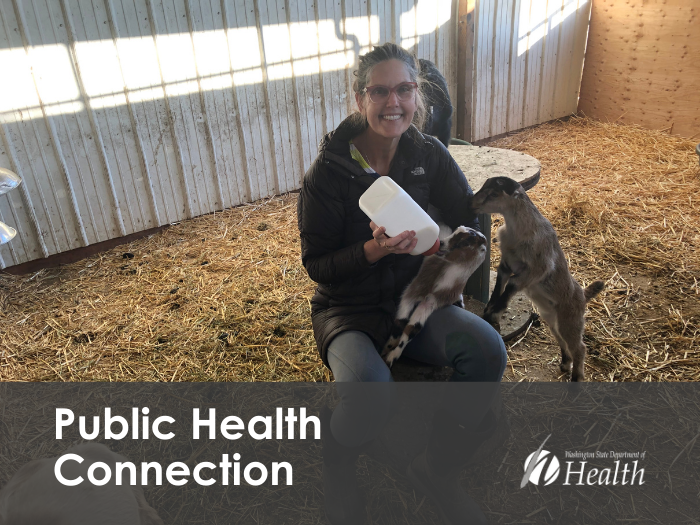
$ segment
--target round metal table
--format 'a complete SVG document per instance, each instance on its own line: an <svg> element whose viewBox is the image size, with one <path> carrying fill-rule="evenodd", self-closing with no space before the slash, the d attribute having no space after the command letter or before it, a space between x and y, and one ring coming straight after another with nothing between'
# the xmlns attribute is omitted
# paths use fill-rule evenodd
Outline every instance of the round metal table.
<svg viewBox="0 0 700 525"><path fill-rule="evenodd" d="M517 151L497 148L472 146L451 145L448 150L466 177L474 192L478 191L488 178L503 176L511 178L519 182L525 190L529 190L536 185L540 177L541 165L534 157Z"/></svg>

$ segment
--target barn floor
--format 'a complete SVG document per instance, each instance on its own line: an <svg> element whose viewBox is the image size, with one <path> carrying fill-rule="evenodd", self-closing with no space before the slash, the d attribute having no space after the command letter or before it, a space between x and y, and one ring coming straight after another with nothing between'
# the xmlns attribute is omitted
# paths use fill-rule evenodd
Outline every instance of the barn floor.
<svg viewBox="0 0 700 525"><path fill-rule="evenodd" d="M542 162L542 181L528 193L557 231L573 274L582 285L598 279L606 280L606 289L589 307L585 339L588 349L586 372L591 381L697 381L700 377L700 210L699 202L700 170L692 141L638 128L576 118L563 122L549 123L490 144L495 147L511 148L534 156ZM560 351L545 325L533 329L519 344L510 346L509 380L546 381L557 380ZM494 249L491 266L496 265L500 254Z"/></svg>
<svg viewBox="0 0 700 525"><path fill-rule="evenodd" d="M296 217L296 194L289 194L183 222L152 236L67 266L18 277L0 274L0 379L18 381L327 381L332 379L317 355L310 325L309 303L314 287L300 263ZM692 141L638 128L577 118L545 124L489 144L529 153L542 161L542 180L529 194L557 230L574 276L583 283L605 279L607 288L589 307L586 338L588 379L598 381L687 381L700 380L700 170ZM509 346L508 381L558 381L559 350L545 326L531 328L525 337Z"/></svg>

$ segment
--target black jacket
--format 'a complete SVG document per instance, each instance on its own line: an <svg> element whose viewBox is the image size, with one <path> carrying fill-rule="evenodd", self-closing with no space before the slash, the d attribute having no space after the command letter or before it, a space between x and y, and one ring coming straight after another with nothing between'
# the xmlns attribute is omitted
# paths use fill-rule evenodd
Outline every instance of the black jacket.
<svg viewBox="0 0 700 525"><path fill-rule="evenodd" d="M422 261L422 256L390 254L371 266L365 258L363 244L373 238L368 216L359 209L359 197L376 179L364 171L350 156L349 140L364 130L349 118L342 122L336 130L325 136L320 145L320 153L305 175L298 201L298 225L300 233L302 261L311 279L319 284L312 300L312 323L318 348L325 364L328 345L334 337L345 330L357 330L367 333L379 349L387 340L401 293L416 274ZM463 174L442 143L433 137L422 135L412 126L401 138L388 175L396 182L425 210L431 204L440 211L443 221L453 228L462 225L478 228L478 222L470 207L471 191Z"/></svg>

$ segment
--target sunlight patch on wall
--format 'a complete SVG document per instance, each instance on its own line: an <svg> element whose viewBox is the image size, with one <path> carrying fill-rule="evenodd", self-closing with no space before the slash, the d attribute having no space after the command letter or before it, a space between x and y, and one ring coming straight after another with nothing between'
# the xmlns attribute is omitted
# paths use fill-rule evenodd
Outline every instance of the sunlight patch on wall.
<svg viewBox="0 0 700 525"><path fill-rule="evenodd" d="M321 55L321 71L335 71L347 69L354 65L356 56L353 49L346 49L347 42L342 40L337 37L335 24L333 20L321 20L318 24L318 41L323 43L322 46L324 52ZM379 22L379 18L373 15L371 22L375 20L378 27Z"/></svg>
<svg viewBox="0 0 700 525"><path fill-rule="evenodd" d="M433 33L450 20L452 12L452 3L448 0L420 0L415 6L408 11L401 14L400 19L401 40L400 45L407 49L411 49L418 45L421 36Z"/></svg>
<svg viewBox="0 0 700 525"><path fill-rule="evenodd" d="M371 17L354 17L346 19L344 26L345 32L350 37L346 42L346 48L351 49L355 47L355 40L359 47L359 54L362 55L372 50L370 44L379 40L379 23L373 24L371 21L372 18L377 18L375 15ZM376 33L371 33L372 27L376 28Z"/></svg>
<svg viewBox="0 0 700 525"><path fill-rule="evenodd" d="M43 117L40 106L39 95L41 96L47 116L51 116L81 111L83 106L70 55L66 47L60 44L32 47L28 53L23 49L15 48L0 50L0 62L3 66L4 75L0 85L0 122L15 121L14 111L18 111L20 119Z"/></svg>
<svg viewBox="0 0 700 525"><path fill-rule="evenodd" d="M517 50L518 56L521 56L543 39L548 33L578 11L586 8L589 0L569 0L563 5L558 2L551 2L548 8L548 0L533 0L529 3L522 1L519 16L518 46Z"/></svg>
<svg viewBox="0 0 700 525"><path fill-rule="evenodd" d="M42 117L39 95L48 116L82 111L84 107L77 72L90 106L95 109L127 105L127 98L133 103L186 95L200 91L225 90L235 87L263 83L263 67L269 81L325 72L344 70L354 65L356 58L355 44L359 45L361 53L369 51L371 43L379 40L379 18L374 15L347 18L344 29L349 38L344 41L338 38L335 19L263 26L261 33L254 27L187 33L161 34L151 37L118 38L114 40L81 41L74 44L75 64L67 45L62 43L31 47L29 54L22 48L0 49L0 60L12 81L0 82L0 122L13 122L21 119ZM261 38L265 57L261 56Z"/></svg>
<svg viewBox="0 0 700 525"><path fill-rule="evenodd" d="M552 14L551 19L551 28L554 29L570 16L576 13L577 10L584 8L587 3L587 0L581 1L579 6L577 6L577 0L569 0L563 7L562 9L558 9Z"/></svg>

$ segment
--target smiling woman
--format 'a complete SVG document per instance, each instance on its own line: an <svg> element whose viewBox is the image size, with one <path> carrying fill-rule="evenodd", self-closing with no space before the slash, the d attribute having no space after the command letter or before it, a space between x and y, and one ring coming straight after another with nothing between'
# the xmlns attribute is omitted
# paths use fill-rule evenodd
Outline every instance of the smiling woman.
<svg viewBox="0 0 700 525"><path fill-rule="evenodd" d="M471 191L461 170L440 141L419 131L425 115L418 63L413 54L389 42L361 56L353 87L358 110L321 141L320 154L305 174L297 205L303 265L318 286L311 303L314 335L324 363L332 370L340 397L340 405L322 414L324 496L327 518L334 525L363 523L364 510L355 479L354 462L362 446L377 437L391 414L392 375L378 351L388 339L401 294L418 272L424 257L409 255L417 245L416 232L407 230L389 238L383 225L374 224L359 208L359 198L380 176L387 176L400 186L424 211L431 204L450 228L466 226L478 229L478 222L469 205ZM435 500L445 523L486 523L486 519L476 503L460 488L457 475L483 440L493 431L490 403L496 390L487 385L488 394L478 402L454 403L448 409L444 398L434 413L435 429L426 450L412 461L409 474L415 486ZM419 335L404 347L403 356L429 364L453 367L455 381L497 382L501 380L506 361L504 344L497 333L480 318L452 304L431 314ZM358 382L382 382L375 387L356 388Z"/></svg>
<svg viewBox="0 0 700 525"><path fill-rule="evenodd" d="M354 138L353 142L370 166L380 175L386 175L395 154L400 137L414 124L420 130L425 119L426 111L420 88L421 81L416 61L408 52L393 44L386 44L362 57L353 87L359 112L353 115L356 121L363 125L364 131Z"/></svg>

